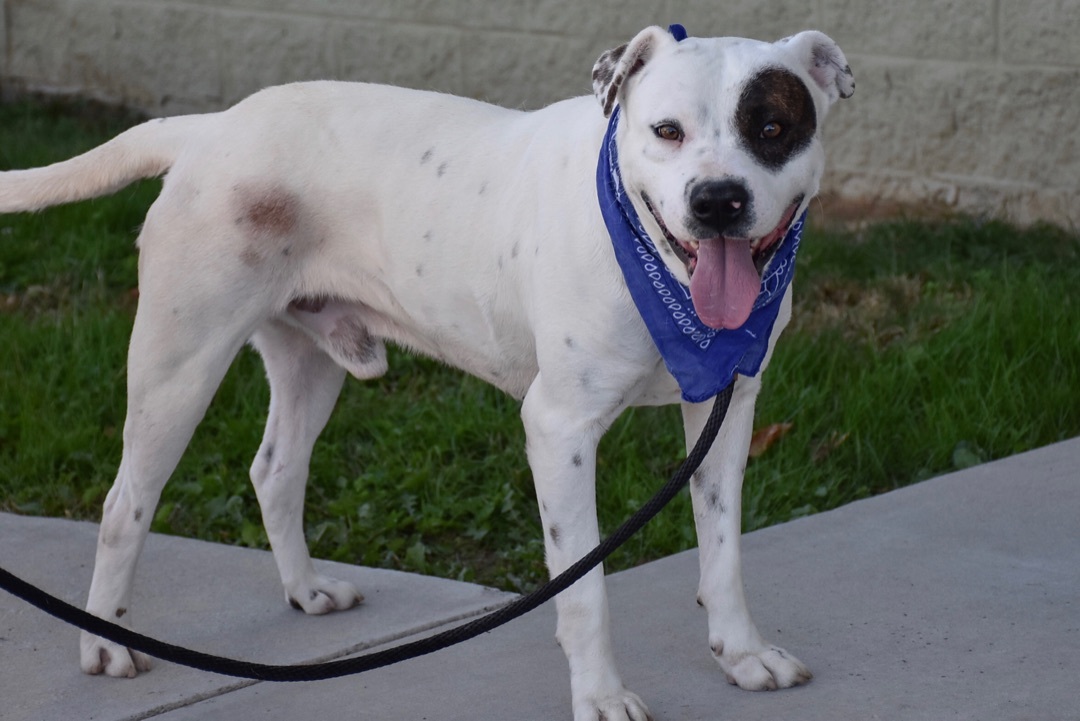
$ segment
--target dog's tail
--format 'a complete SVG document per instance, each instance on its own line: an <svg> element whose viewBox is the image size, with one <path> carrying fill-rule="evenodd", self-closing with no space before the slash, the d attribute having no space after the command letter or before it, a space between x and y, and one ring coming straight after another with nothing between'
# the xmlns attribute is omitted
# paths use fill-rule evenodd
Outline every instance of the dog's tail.
<svg viewBox="0 0 1080 721"><path fill-rule="evenodd" d="M51 206L96 197L114 192L136 180L160 176L172 166L188 138L192 137L191 129L203 116L182 116L153 120L131 128L109 141L79 156L44 167L0 172L0 213L38 210Z"/></svg>

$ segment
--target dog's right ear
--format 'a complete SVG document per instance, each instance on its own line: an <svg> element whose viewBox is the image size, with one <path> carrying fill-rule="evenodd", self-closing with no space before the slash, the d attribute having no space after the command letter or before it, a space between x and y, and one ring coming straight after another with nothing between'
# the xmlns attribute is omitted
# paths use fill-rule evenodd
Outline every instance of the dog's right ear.
<svg viewBox="0 0 1080 721"><path fill-rule="evenodd" d="M667 43L677 42L668 31L655 25L641 31L628 43L603 53L595 63L592 75L594 93L603 107L604 116L608 118L613 110L625 81L641 70L658 49Z"/></svg>

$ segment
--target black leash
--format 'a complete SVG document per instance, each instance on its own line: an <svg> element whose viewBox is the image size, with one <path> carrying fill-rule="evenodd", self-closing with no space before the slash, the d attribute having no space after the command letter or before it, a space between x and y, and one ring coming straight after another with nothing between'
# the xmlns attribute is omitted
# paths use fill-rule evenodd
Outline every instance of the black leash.
<svg viewBox="0 0 1080 721"><path fill-rule="evenodd" d="M265 681L309 681L329 679L368 671L434 652L492 630L536 608L570 586L598 565L654 517L685 486L708 452L726 415L733 389L733 382L717 395L710 415L694 447L667 483L645 504L600 544L568 569L536 590L487 615L430 637L361 656L314 664L288 665L268 665L220 657L180 647L151 638L97 617L54 597L0 568L0 587L61 620L108 640L170 662L218 674Z"/></svg>

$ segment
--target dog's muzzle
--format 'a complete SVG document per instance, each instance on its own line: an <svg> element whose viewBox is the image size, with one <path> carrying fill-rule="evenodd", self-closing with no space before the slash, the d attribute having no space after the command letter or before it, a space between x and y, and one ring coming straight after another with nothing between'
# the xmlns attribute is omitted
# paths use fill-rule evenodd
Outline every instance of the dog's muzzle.
<svg viewBox="0 0 1080 721"><path fill-rule="evenodd" d="M768 234L755 238L726 234L728 229L740 224L748 212L748 194L741 184L724 181L703 186L707 191L691 194L691 212L701 224L717 232L717 236L703 239L680 240L673 235L647 195L642 195L645 206L661 230L665 242L686 267L690 280L690 290L697 315L709 326L718 329L739 328L749 316L758 295L762 275L794 221L803 197L796 198L784 213L781 222Z"/></svg>

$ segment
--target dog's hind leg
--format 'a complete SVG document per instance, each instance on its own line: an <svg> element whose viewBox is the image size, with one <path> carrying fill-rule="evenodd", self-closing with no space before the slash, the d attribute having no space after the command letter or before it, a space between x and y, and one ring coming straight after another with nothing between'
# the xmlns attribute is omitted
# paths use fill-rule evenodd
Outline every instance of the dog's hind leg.
<svg viewBox="0 0 1080 721"><path fill-rule="evenodd" d="M191 293L198 283L214 283L218 278L176 266L168 268L152 263L151 279L145 276L145 253L139 267L143 290L134 323L128 357L127 414L123 432L124 446L118 473L105 501L87 610L100 617L129 626L133 575L161 492L207 408L225 372L254 325L254 318L244 319L246 308L233 306L223 310L213 302L213 292ZM85 632L81 640L81 666L85 673L132 677L150 666L147 657ZM176 288L189 289L182 299Z"/></svg>
<svg viewBox="0 0 1080 721"><path fill-rule="evenodd" d="M271 390L269 414L262 443L251 467L250 474L262 511L264 523L284 587L287 601L310 615L350 608L363 598L350 583L316 574L305 540L303 524L303 506L311 452L316 439L330 417L344 380L345 371L317 346L307 334L280 321L272 321L259 329L251 341L263 358Z"/></svg>

